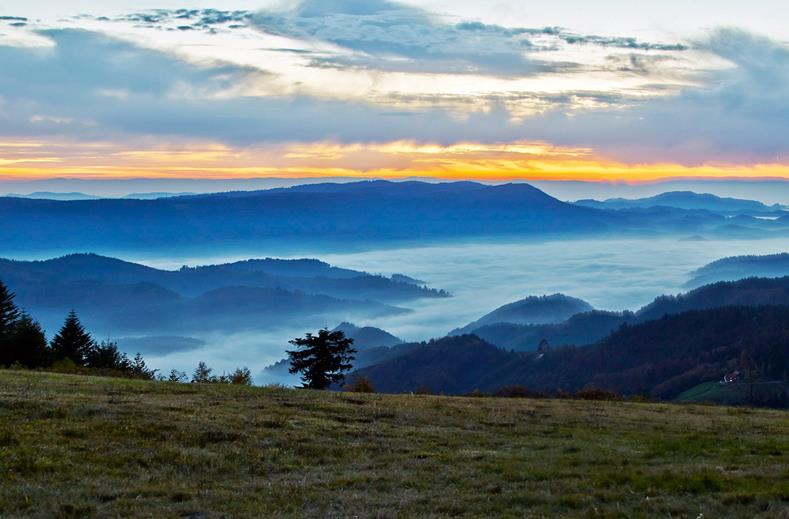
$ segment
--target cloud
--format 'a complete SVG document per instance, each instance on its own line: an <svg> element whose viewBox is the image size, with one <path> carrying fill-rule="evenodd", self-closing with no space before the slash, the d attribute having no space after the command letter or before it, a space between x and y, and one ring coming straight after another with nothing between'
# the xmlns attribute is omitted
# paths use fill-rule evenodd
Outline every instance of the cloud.
<svg viewBox="0 0 789 519"><path fill-rule="evenodd" d="M319 68L334 67L342 69L353 67L369 70L455 74L489 74L507 77L517 77L572 70L580 64L544 58L541 53L557 49L563 43L646 51L680 52L688 49L681 43L665 44L642 42L630 37L605 37L572 34L556 27L506 27L473 21L449 23L430 13L419 8L385 0L304 0L291 9L253 12L206 9L158 10L121 16L115 19L147 27L171 31L216 31L255 27L266 34L333 45L336 50L315 52L311 65Z"/></svg>
<svg viewBox="0 0 789 519"><path fill-rule="evenodd" d="M721 28L715 30L706 38L695 43L697 49L726 60L730 65L726 68L705 73L701 88L688 88L671 97L651 99L614 113L602 111L580 114L572 118L572 125L561 114L553 113L541 119L541 136L554 142L571 145L583 144L594 146L603 153L631 161L647 161L672 160L692 164L713 160L724 162L789 162L789 141L785 138L789 127L789 48L784 44L736 28Z"/></svg>
<svg viewBox="0 0 789 519"><path fill-rule="evenodd" d="M789 143L785 138L789 119L789 50L784 44L735 28L713 30L707 38L685 44L660 44L613 37L572 36L564 28L517 28L471 22L449 23L425 11L386 1L349 1L309 0L290 10L261 12L181 9L128 15L120 21L150 29L144 36L166 31L178 42L187 37L170 31L215 34L207 45L223 45L224 35L240 33L253 46L267 46L256 40L274 32L287 37L266 48L287 64L271 72L261 65L234 64L215 58L189 58L182 49L151 49L98 31L111 32L115 22L93 19L92 31L71 29L25 30L49 46L0 46L0 135L16 137L48 136L88 141L158 138L218 142L247 147L263 143L330 141L342 143L409 140L447 144L458 142L546 141L569 147L592 147L602 155L631 162L787 162ZM356 67L369 71L343 95L320 96L321 84L346 76L317 74L325 67L345 72ZM698 69L694 65L716 60L727 65ZM267 88L273 83L295 85L290 89ZM546 58L558 44L565 54Z"/></svg>
<svg viewBox="0 0 789 519"><path fill-rule="evenodd" d="M0 94L5 100L4 113L0 115L0 135L23 136L67 135L71 138L90 140L120 139L126 136L161 136L186 139L208 139L240 145L268 142L331 140L342 142L413 139L444 143L467 139L503 141L517 139L521 130L512 120L512 112L506 105L530 106L542 110L581 99L615 103L616 95L580 92L527 99L527 94L505 93L484 98L469 98L458 94L442 100L432 95L417 99L410 95L406 102L418 103L420 109L392 110L402 102L394 97L387 98L391 105L300 96L270 96L258 97L223 95L251 77L267 79L263 71L218 63L190 64L168 53L147 49L94 32L64 29L41 31L55 45L46 51L19 47L0 47L0 67L7 72L0 77ZM458 103L468 104L469 111L461 125L454 110ZM480 111L472 105L481 102L488 103L492 109Z"/></svg>
<svg viewBox="0 0 789 519"><path fill-rule="evenodd" d="M261 30L296 38L309 38L331 43L352 52L348 55L330 55L314 60L314 66L359 67L389 71L449 73L477 73L519 77L554 72L562 72L578 68L580 64L543 59L539 52L554 49L556 42L581 43L605 47L617 47L642 50L682 51L687 49L683 44L664 45L638 41L634 38L604 38L597 36L575 36L555 27L532 28L499 26L472 21L449 24L420 9L384 0L367 1L347 0L305 0L293 11L283 14L257 13L252 20ZM553 43L535 42L532 38L553 39Z"/></svg>
<svg viewBox="0 0 789 519"><path fill-rule="evenodd" d="M559 38L572 45L595 45L605 47L612 47L624 49L650 51L654 50L659 51L685 51L691 49L687 45L680 43L664 44L660 43L642 42L632 37L605 37L593 35L583 35L559 34Z"/></svg>

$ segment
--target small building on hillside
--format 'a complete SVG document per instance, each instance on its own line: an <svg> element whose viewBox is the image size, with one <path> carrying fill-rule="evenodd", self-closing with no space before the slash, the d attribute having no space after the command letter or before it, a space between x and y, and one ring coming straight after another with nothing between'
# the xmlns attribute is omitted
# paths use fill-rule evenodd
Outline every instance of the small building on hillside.
<svg viewBox="0 0 789 519"><path fill-rule="evenodd" d="M723 378L720 382L721 385L727 385L732 384L738 382L741 376L741 371L737 370L727 374L725 374Z"/></svg>

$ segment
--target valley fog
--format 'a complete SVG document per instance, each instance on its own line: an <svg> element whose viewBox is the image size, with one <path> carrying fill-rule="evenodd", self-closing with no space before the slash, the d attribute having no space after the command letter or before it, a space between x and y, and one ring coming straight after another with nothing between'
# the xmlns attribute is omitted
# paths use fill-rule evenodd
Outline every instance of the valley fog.
<svg viewBox="0 0 789 519"><path fill-rule="evenodd" d="M347 253L303 254L282 257L314 257L337 266L387 275L401 273L425 281L432 287L448 290L453 297L444 299L425 299L398 305L413 310L407 314L370 319L358 319L351 315L336 315L336 322L322 317L313 322L306 319L302 327L273 328L263 333L205 335L197 336L206 342L205 347L162 356L148 355L149 364L165 372L173 368L190 372L199 360L204 360L217 372L228 371L238 366L248 366L256 375L256 383L290 382L294 379L277 379L260 372L264 367L283 358L289 339L323 327L334 327L343 319L359 325L380 327L407 341L418 341L442 336L502 305L532 295L562 293L586 300L597 309L610 310L637 309L659 295L681 293L691 271L722 257L745 254L767 254L786 251L786 239L764 240L689 241L644 238L623 240L586 240L515 243L508 242L486 243L471 242ZM132 256L127 259L159 268L175 269L183 265L213 264L269 255L263 250L244 254L164 257L160 252L155 258Z"/></svg>

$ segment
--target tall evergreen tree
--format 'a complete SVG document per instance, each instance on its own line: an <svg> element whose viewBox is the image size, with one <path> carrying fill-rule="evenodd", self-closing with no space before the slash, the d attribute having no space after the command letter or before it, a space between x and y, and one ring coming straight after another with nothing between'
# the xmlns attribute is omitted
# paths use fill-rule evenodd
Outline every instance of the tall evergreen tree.
<svg viewBox="0 0 789 519"><path fill-rule="evenodd" d="M18 363L27 368L35 368L47 366L49 359L49 352L45 335L43 330L39 323L23 312L15 324L6 341L6 351L10 357L8 365Z"/></svg>
<svg viewBox="0 0 789 519"><path fill-rule="evenodd" d="M118 349L117 343L107 340L93 346L89 351L85 359L85 365L91 368L122 370L130 368L130 362L127 356Z"/></svg>
<svg viewBox="0 0 789 519"><path fill-rule="evenodd" d="M290 373L301 373L303 387L313 389L327 389L331 384L342 382L344 378L344 373L352 369L351 361L356 350L352 348L353 339L345 337L342 331L330 331L322 328L316 336L308 332L305 338L297 338L288 342L299 349L287 352L291 362Z"/></svg>
<svg viewBox="0 0 789 519"><path fill-rule="evenodd" d="M0 280L0 339L8 335L12 330L19 316L19 309L14 303L14 293L10 291L4 283Z"/></svg>
<svg viewBox="0 0 789 519"><path fill-rule="evenodd" d="M215 382L215 377L211 376L212 369L208 367L204 361L200 361L194 372L192 376L191 383L210 383Z"/></svg>
<svg viewBox="0 0 789 519"><path fill-rule="evenodd" d="M19 311L17 307L14 303L14 294L0 280L0 366L7 366L14 363L16 354L12 351L11 336L16 323L19 317Z"/></svg>
<svg viewBox="0 0 789 519"><path fill-rule="evenodd" d="M80 322L74 310L68 314L63 326L58 333L53 339L51 345L52 356L54 361L70 360L79 366L84 366L91 352L95 346L95 342L90 335L84 328Z"/></svg>

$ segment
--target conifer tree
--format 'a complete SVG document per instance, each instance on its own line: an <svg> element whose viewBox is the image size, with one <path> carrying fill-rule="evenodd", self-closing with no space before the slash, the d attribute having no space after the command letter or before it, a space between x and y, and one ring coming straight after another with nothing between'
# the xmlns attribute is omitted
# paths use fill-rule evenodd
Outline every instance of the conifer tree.
<svg viewBox="0 0 789 519"><path fill-rule="evenodd" d="M154 380L157 370L148 368L141 353L138 352L133 359L129 362L129 366L128 370L130 375L134 378L138 378L146 380Z"/></svg>
<svg viewBox="0 0 789 519"><path fill-rule="evenodd" d="M210 383L215 382L215 377L211 376L212 369L208 367L204 361L200 361L192 376L191 383Z"/></svg>
<svg viewBox="0 0 789 519"><path fill-rule="evenodd" d="M95 342L90 335L84 328L80 322L74 310L68 314L63 326L58 333L53 339L51 345L51 352L54 361L70 360L78 366L82 366L86 364L87 359L95 346Z"/></svg>
<svg viewBox="0 0 789 519"><path fill-rule="evenodd" d="M48 365L49 355L45 334L40 324L25 313L22 313L16 322L5 343L5 351L8 355L7 365L18 363L27 368L36 368Z"/></svg>
<svg viewBox="0 0 789 519"><path fill-rule="evenodd" d="M316 336L308 332L305 338L297 338L288 342L300 349L287 352L291 362L290 373L300 373L304 388L315 389L325 389L334 383L341 383L344 379L344 373L352 369L351 361L356 350L352 348L353 339L345 337L343 331L330 331L322 328Z"/></svg>
<svg viewBox="0 0 789 519"><path fill-rule="evenodd" d="M0 280L0 339L8 335L13 329L15 324L19 317L19 310L14 303L14 293L10 291L4 283Z"/></svg>
<svg viewBox="0 0 789 519"><path fill-rule="evenodd" d="M86 356L85 361L86 366L92 368L107 369L126 370L130 367L130 362L126 355L119 351L117 343L110 340L106 340L92 347Z"/></svg>
<svg viewBox="0 0 789 519"><path fill-rule="evenodd" d="M19 317L19 311L17 307L14 303L14 294L0 280L0 366L8 366L14 363L16 354L12 351L13 347L10 341L12 333Z"/></svg>

